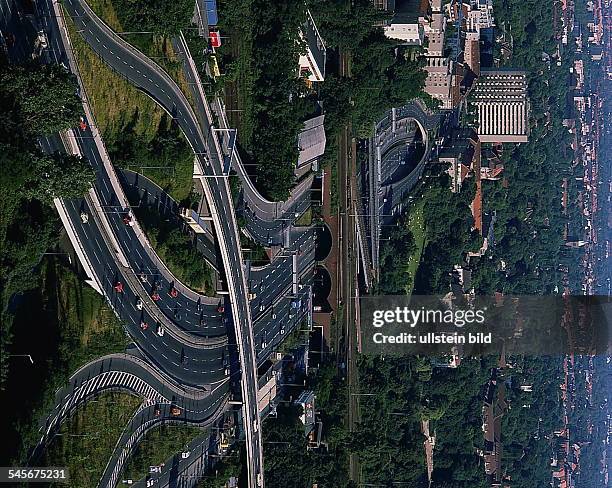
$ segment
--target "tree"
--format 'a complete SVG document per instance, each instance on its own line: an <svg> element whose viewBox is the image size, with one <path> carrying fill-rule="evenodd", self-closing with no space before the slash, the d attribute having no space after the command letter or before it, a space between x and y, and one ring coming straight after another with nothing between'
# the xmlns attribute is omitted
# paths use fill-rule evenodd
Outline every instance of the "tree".
<svg viewBox="0 0 612 488"><path fill-rule="evenodd" d="M60 131L75 125L82 110L81 102L78 96L75 77L60 66L52 65L32 65L23 66L11 66L4 69L0 74L0 98L7 111L11 113L11 127L26 135L44 135Z"/></svg>
<svg viewBox="0 0 612 488"><path fill-rule="evenodd" d="M148 31L170 35L177 34L180 30L189 26L193 12L194 7L193 2L186 0L114 0L113 4L122 25L130 27L130 30Z"/></svg>
<svg viewBox="0 0 612 488"><path fill-rule="evenodd" d="M26 188L25 193L29 198L34 198L46 203L52 203L54 198L78 198L83 196L92 185L95 176L92 168L87 161L77 156L56 153L52 155L36 154L32 155L33 171L33 176Z"/></svg>

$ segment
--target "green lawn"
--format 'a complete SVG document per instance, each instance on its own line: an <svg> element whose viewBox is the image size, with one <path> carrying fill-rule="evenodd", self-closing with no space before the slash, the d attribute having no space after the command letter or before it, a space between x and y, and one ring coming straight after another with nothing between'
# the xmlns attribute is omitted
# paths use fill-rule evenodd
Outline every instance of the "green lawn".
<svg viewBox="0 0 612 488"><path fill-rule="evenodd" d="M127 394L110 392L102 394L96 401L91 401L79 408L72 418L65 422L49 446L41 463L44 466L66 466L70 474L69 487L74 488L91 488L97 486L119 437L141 402L141 399Z"/></svg>
<svg viewBox="0 0 612 488"><path fill-rule="evenodd" d="M295 226L308 226L312 225L312 207L309 207L294 223Z"/></svg>
<svg viewBox="0 0 612 488"><path fill-rule="evenodd" d="M142 172L152 179L160 186L165 189L178 201L185 199L192 190L193 164L193 154L184 137L172 123L167 113L145 94L108 68L104 62L92 51L77 32L74 24L67 16L67 26L78 64L80 73L99 128L114 164ZM168 63L176 77L182 72L168 40L160 38L152 42L150 55L162 55L169 59ZM100 0L97 9L104 7L104 18L116 29L118 21L112 14L112 5L107 0Z"/></svg>
<svg viewBox="0 0 612 488"><path fill-rule="evenodd" d="M192 426L174 425L163 425L148 432L138 446L126 465L122 477L126 479L140 479L148 473L149 466L159 465L173 455L183 451L187 443L202 433L202 430Z"/></svg>
<svg viewBox="0 0 612 488"><path fill-rule="evenodd" d="M416 250L410 257L407 266L407 271L411 281L406 290L406 295L411 295L413 289L415 276L421 259L421 255L425 247L426 241L426 231L424 219L424 201L422 200L410 207L408 214L408 223L410 231L414 239Z"/></svg>

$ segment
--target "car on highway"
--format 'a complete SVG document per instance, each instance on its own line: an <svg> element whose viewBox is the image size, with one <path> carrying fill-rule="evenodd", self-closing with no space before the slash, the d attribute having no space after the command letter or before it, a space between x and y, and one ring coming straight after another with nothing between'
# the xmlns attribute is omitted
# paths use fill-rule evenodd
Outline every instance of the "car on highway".
<svg viewBox="0 0 612 488"><path fill-rule="evenodd" d="M180 416L182 411L181 410L179 407L173 406L171 409L171 415L174 416Z"/></svg>
<svg viewBox="0 0 612 488"><path fill-rule="evenodd" d="M173 298L177 298L178 296L178 290L177 292L176 288L172 287L168 293L169 296Z"/></svg>
<svg viewBox="0 0 612 488"><path fill-rule="evenodd" d="M122 220L125 225L132 226L134 225L134 221L132 216L130 212L129 212L124 215Z"/></svg>
<svg viewBox="0 0 612 488"><path fill-rule="evenodd" d="M157 326L156 331L157 335L161 337L164 335L165 331L162 325L158 323Z"/></svg>
<svg viewBox="0 0 612 488"><path fill-rule="evenodd" d="M140 327L143 331L148 329L149 326L147 322L143 320L140 323Z"/></svg>
<svg viewBox="0 0 612 488"><path fill-rule="evenodd" d="M120 281L116 281L114 285L114 290L118 293L122 293L124 288L123 285L124 284Z"/></svg>
<svg viewBox="0 0 612 488"><path fill-rule="evenodd" d="M181 458L183 459L187 459L190 455L192 453L189 451L183 451L181 454Z"/></svg>
<svg viewBox="0 0 612 488"><path fill-rule="evenodd" d="M160 300L160 296L158 292L155 290L153 290L151 294L151 299L154 301L158 301Z"/></svg>
<svg viewBox="0 0 612 488"><path fill-rule="evenodd" d="M217 312L220 313L224 313L224 305L221 303L220 302L217 308Z"/></svg>
<svg viewBox="0 0 612 488"><path fill-rule="evenodd" d="M135 306L138 310L142 310L143 308L143 302L141 298L139 296L136 301Z"/></svg>
<svg viewBox="0 0 612 488"><path fill-rule="evenodd" d="M42 30L41 29L38 33L38 39L37 37L40 46L42 49L46 49L48 46L48 42L47 37L44 31Z"/></svg>
<svg viewBox="0 0 612 488"><path fill-rule="evenodd" d="M81 131L85 131L87 129L87 125L85 121L84 117L81 116L79 119L79 127Z"/></svg>
<svg viewBox="0 0 612 488"><path fill-rule="evenodd" d="M161 408L160 410L159 406L155 406L157 407L154 410L154 415L155 417L159 417L161 414Z"/></svg>
<svg viewBox="0 0 612 488"><path fill-rule="evenodd" d="M85 224L88 223L89 218L89 214L87 212L83 211L80 214L81 221Z"/></svg>
<svg viewBox="0 0 612 488"><path fill-rule="evenodd" d="M149 488L154 486L157 482L157 480L155 479L148 479L146 482L146 487Z"/></svg>
<svg viewBox="0 0 612 488"><path fill-rule="evenodd" d="M162 466L158 465L154 465L156 466L149 466L149 473L161 473L162 471Z"/></svg>

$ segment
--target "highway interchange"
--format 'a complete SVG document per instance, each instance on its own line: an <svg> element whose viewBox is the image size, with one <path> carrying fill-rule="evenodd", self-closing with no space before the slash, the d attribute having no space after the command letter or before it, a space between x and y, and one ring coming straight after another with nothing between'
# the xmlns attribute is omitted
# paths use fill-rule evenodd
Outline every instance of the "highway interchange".
<svg viewBox="0 0 612 488"><path fill-rule="evenodd" d="M92 285L105 295L136 345L135 354L163 374L178 388L195 387L206 393L197 409L185 408L186 396L180 394L161 400L166 403L158 421L171 420L166 410L172 405L180 406L184 419L201 424L220 416L214 405L224 404L238 392L230 389L230 377L239 377L242 393L244 428L248 450L250 486L263 486L263 470L257 399L257 365L265 360L276 344L295 327L300 325L309 308L308 274L314 259L314 235L310 229L292 229L291 221L310 204L305 184L297 195L286 203L288 211L283 213L283 204L261 201L274 206L274 213L253 214L251 220L259 222L251 228L266 228L265 245L287 243L282 254L266 267L249 269L242 260L238 231L227 178L220 177L225 154L210 126L210 113L206 114L207 125L199 120L176 85L159 67L126 44L96 18L86 5L76 2L65 2L66 12L73 17L84 38L109 66L152 97L174 117L194 150L201 175L200 182L211 210L229 293L215 298L198 295L176 279L155 253L134 216L95 125L95 120L85 99L83 125L66 134L40 139L41 148L49 153L66 150L85 157L97 172L94 187L84 199L59 201L56 205L73 243L80 253ZM42 0L38 6L49 47L43 54L43 59L75 68L59 5ZM73 393L59 397L56 412L50 414L44 434L50 433L73 408L89 397L73 387ZM108 388L129 388L134 377L115 375L114 382L88 380L92 394ZM134 430L145 424L142 411L136 415L144 423L131 425ZM117 460L109 473L116 473L121 461ZM106 473L103 484L117 478ZM262 233L254 230L251 237L261 239ZM115 362L115 367L127 367L125 363ZM152 383L153 390L158 392L159 384Z"/></svg>
<svg viewBox="0 0 612 488"><path fill-rule="evenodd" d="M242 427L247 449L248 487L264 486L257 370L289 333L310 321L315 244L313 227L296 227L293 222L309 207L312 176L300 182L285 202L269 202L256 191L242 164L238 152L229 147L228 126L222 101L217 99L209 105L184 38L174 39L195 103L193 108L175 82L155 63L121 39L95 15L83 0L65 0L62 7L92 50L113 70L152 98L175 119L197 157L194 178L204 194L212 219L213 235L198 235L198 244L207 260L225 274L227 293L211 297L193 291L174 276L153 249L132 210L126 193L135 192L144 204L154 205L177 223L177 204L148 178L118 174L110 160L79 77L84 112L83 123L65 134L40 138L39 145L44 152L66 151L86 158L95 170L96 178L93 189L83 199L56 201L56 206L92 286L105 296L135 344L125 355L102 358L83 367L72 376L69 385L57 392L55 409L49 413L33 458L45 447L60 423L85 401L105 390L124 390L143 397L144 403L125 430L98 486L115 487L129 451L156 424L180 420L204 427L217 422L236 400L241 403ZM46 62L60 64L79 75L66 30L63 9L52 0L39 0L36 5L40 24L49 44L41 56ZM169 486L182 476L184 486L192 486L205 469L207 435L194 440L202 456L175 464L159 474L159 486ZM238 209L247 222L243 231L254 241L273 250L271 263L256 268L243 256L236 217ZM226 175L228 160L242 182L243 206L235 210ZM425 156L415 171L401 179L409 184L420 175ZM13 53L17 60L26 50L19 38ZM213 127L213 111L219 121L219 128ZM411 107L417 117L423 119L423 112ZM172 408L179 408L180 415L172 415ZM4 5L12 6L12 0L1 0ZM431 151L427 140L426 156Z"/></svg>

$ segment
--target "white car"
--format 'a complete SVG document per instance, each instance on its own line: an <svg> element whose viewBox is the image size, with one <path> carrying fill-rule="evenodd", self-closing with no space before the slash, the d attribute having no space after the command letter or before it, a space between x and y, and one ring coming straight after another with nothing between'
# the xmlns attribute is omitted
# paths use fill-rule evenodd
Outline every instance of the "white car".
<svg viewBox="0 0 612 488"><path fill-rule="evenodd" d="M161 473L162 469L162 467L160 466L149 466L149 473Z"/></svg>
<svg viewBox="0 0 612 488"><path fill-rule="evenodd" d="M165 331L162 325L160 324L158 324L157 327L156 332L158 336L162 337L164 335Z"/></svg>
<svg viewBox="0 0 612 488"><path fill-rule="evenodd" d="M151 479L146 481L146 487L148 488L153 487L157 480L153 479Z"/></svg>
<svg viewBox="0 0 612 488"><path fill-rule="evenodd" d="M80 216L82 223L87 224L89 219L89 215L88 213L83 211L83 212L80 213Z"/></svg>
<svg viewBox="0 0 612 488"><path fill-rule="evenodd" d="M182 459L186 459L190 456L191 452L189 451L185 451L181 453L181 457Z"/></svg>
<svg viewBox="0 0 612 488"><path fill-rule="evenodd" d="M143 308L143 301L139 298L138 297L135 305L138 310L142 310Z"/></svg>

